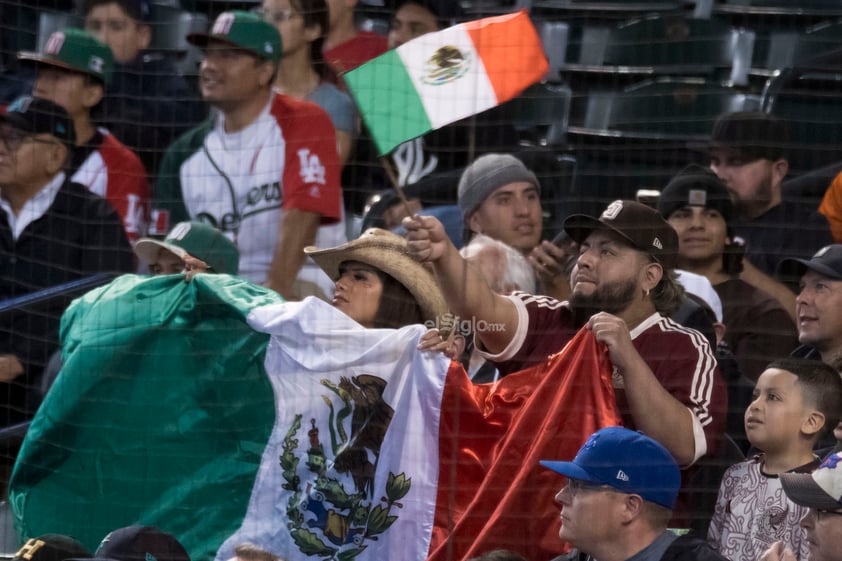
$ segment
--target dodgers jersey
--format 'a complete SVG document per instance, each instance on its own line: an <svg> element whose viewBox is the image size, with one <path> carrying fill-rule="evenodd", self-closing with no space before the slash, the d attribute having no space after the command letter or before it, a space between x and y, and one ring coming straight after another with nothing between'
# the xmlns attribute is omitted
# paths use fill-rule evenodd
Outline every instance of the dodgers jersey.
<svg viewBox="0 0 842 561"><path fill-rule="evenodd" d="M221 114L181 136L167 151L161 166L160 176L155 190L156 234L163 234L172 225L183 220L199 220L212 224L232 239L240 251L240 276L257 283L264 283L267 279L285 209L294 208L321 214L322 224L315 244L326 248L345 242L338 158L334 130L327 114L315 104L273 92L270 102L262 114L246 128L233 134L225 132ZM309 260L299 273L298 278L315 282L331 291L333 283Z"/></svg>
<svg viewBox="0 0 842 561"><path fill-rule="evenodd" d="M138 156L105 129L98 128L92 140L84 146L77 147L74 152L74 159L81 162L72 174L71 181L85 185L91 191L107 200L120 215L129 241L133 243L146 234L146 228L150 195L146 172Z"/></svg>

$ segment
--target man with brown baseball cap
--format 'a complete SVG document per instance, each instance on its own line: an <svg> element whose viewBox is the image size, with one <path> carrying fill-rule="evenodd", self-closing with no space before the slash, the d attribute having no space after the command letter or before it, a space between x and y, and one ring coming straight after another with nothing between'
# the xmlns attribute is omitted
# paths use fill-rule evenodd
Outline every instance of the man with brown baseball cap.
<svg viewBox="0 0 842 561"><path fill-rule="evenodd" d="M550 298L521 293L504 296L495 294L459 255L436 219L419 215L403 220L408 232L410 256L433 264L451 310L462 318L473 318L477 326L489 326L475 331L476 344L484 357L496 364L502 376L545 361L548 356L561 350L581 327L589 328L606 347L616 372L615 389L625 425L642 430L663 444L682 465L689 465L707 452L722 432L726 408L725 387L706 339L694 331L680 327L667 317L677 308L684 293L673 274L678 248L677 234L655 210L636 202L619 200L611 203L599 217L576 215L567 218L563 227L570 237L580 243L580 253L572 274L571 300L562 302Z"/></svg>

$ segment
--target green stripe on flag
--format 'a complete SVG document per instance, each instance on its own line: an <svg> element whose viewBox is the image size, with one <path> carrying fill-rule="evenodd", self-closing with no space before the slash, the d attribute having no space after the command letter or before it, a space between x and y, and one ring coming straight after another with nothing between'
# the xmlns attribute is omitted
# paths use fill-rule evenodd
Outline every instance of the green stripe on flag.
<svg viewBox="0 0 842 561"><path fill-rule="evenodd" d="M33 421L14 467L9 493L17 529L23 539L55 531L74 536L93 551L107 532L134 523L154 525L176 536L195 561L211 561L221 543L237 529L245 513L263 453L275 420L274 393L263 364L269 336L255 331L245 321L253 307L281 302L281 298L270 290L229 275L198 275L188 284L181 275L141 276L124 275L106 286L86 294L71 305L62 319L63 368Z"/></svg>
<svg viewBox="0 0 842 561"><path fill-rule="evenodd" d="M374 139L380 155L390 153L398 144L422 135L433 129L420 98L404 65L396 50L391 50L344 75L345 80Z"/></svg>

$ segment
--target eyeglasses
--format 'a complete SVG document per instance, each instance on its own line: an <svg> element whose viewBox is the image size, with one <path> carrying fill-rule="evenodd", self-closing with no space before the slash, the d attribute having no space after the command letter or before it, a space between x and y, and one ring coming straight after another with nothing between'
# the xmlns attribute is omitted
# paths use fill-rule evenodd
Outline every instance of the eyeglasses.
<svg viewBox="0 0 842 561"><path fill-rule="evenodd" d="M28 141L35 142L39 142L45 144L50 144L54 142L53 140L39 138L35 135L11 128L0 129L0 142L8 153L14 153L21 147L23 143Z"/></svg>
<svg viewBox="0 0 842 561"><path fill-rule="evenodd" d="M815 517L817 521L822 521L823 517L836 515L837 516L842 515L842 510L817 509L812 509L815 513Z"/></svg>
<svg viewBox="0 0 842 561"><path fill-rule="evenodd" d="M274 12L266 10L258 10L258 14L266 21L275 24L286 22L300 15L291 8L284 9Z"/></svg>
<svg viewBox="0 0 842 561"><path fill-rule="evenodd" d="M566 487L572 496L576 496L582 492L620 492L610 486L602 484L594 484L580 479L568 478Z"/></svg>

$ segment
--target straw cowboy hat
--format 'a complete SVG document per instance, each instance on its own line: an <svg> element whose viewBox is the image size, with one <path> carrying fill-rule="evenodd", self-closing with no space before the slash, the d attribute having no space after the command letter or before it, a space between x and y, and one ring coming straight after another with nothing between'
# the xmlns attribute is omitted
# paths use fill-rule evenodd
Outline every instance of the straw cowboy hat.
<svg viewBox="0 0 842 561"><path fill-rule="evenodd" d="M334 282L339 279L340 264L347 261L356 261L373 267L391 276L401 284L411 293L418 303L425 321L434 321L449 310L435 278L430 271L407 254L407 244L404 238L386 230L375 228L367 230L358 238L340 246L325 249L309 246L304 249L305 254L312 258Z"/></svg>

